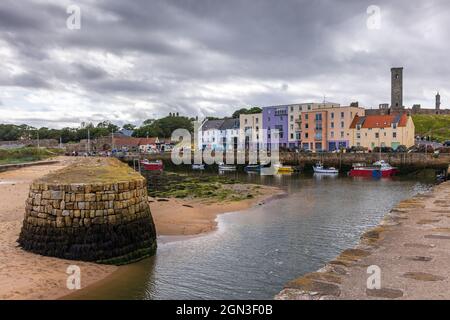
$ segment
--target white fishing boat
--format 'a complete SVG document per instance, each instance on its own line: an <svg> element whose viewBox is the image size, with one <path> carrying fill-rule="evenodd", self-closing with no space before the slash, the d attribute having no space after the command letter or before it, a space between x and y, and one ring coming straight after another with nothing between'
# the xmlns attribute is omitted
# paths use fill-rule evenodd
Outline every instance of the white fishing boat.
<svg viewBox="0 0 450 320"><path fill-rule="evenodd" d="M333 167L325 168L321 162L319 162L314 166L313 167L314 173L327 174L338 174L339 172L339 170Z"/></svg>
<svg viewBox="0 0 450 320"><path fill-rule="evenodd" d="M192 166L192 170L203 170L205 169L205 165L203 164L193 164Z"/></svg>
<svg viewBox="0 0 450 320"><path fill-rule="evenodd" d="M219 163L218 166L218 170L221 171L236 171L237 167L234 165L228 165L223 163Z"/></svg>

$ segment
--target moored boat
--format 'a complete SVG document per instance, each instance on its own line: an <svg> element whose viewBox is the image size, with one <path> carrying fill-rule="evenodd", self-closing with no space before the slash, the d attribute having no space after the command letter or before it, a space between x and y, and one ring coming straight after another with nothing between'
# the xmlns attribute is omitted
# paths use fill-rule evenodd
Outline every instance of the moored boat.
<svg viewBox="0 0 450 320"><path fill-rule="evenodd" d="M393 176L398 172L397 168L393 167L388 163L382 160L376 162L372 165L358 164L354 164L353 167L349 173L350 176L377 177L389 177Z"/></svg>
<svg viewBox="0 0 450 320"><path fill-rule="evenodd" d="M248 173L251 172L260 172L262 167L261 165L247 165L244 169L244 171Z"/></svg>
<svg viewBox="0 0 450 320"><path fill-rule="evenodd" d="M228 165L223 163L219 163L218 166L218 170L221 171L236 171L236 166L234 165Z"/></svg>
<svg viewBox="0 0 450 320"><path fill-rule="evenodd" d="M203 164L192 164L192 170L203 170L205 169L205 165Z"/></svg>
<svg viewBox="0 0 450 320"><path fill-rule="evenodd" d="M313 165L313 169L315 173L326 174L338 174L339 172L339 170L333 167L325 168L321 162L318 162L314 167Z"/></svg>
<svg viewBox="0 0 450 320"><path fill-rule="evenodd" d="M277 163L279 164L274 164L274 168L276 169L276 172L281 174L288 173L293 173L294 171L293 167L289 166L281 165L283 164Z"/></svg>
<svg viewBox="0 0 450 320"><path fill-rule="evenodd" d="M163 169L163 163L161 160L151 161L147 160L143 160L139 163L143 166L144 170L151 171L162 171Z"/></svg>

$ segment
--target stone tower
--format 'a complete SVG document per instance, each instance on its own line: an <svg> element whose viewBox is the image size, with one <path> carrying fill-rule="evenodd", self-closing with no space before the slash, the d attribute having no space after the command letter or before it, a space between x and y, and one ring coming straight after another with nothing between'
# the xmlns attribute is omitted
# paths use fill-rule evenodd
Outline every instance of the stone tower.
<svg viewBox="0 0 450 320"><path fill-rule="evenodd" d="M435 106L436 112L439 112L441 103L440 99L440 95L439 92L437 92L436 97Z"/></svg>
<svg viewBox="0 0 450 320"><path fill-rule="evenodd" d="M394 111L399 111L403 109L403 68L392 68L391 71L391 110Z"/></svg>

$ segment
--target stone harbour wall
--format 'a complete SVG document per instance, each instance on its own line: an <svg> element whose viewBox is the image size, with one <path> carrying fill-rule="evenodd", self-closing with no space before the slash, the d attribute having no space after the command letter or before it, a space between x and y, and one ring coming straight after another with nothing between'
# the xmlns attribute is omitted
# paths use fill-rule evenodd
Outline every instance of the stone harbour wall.
<svg viewBox="0 0 450 320"><path fill-rule="evenodd" d="M145 179L140 178L124 182L88 184L56 184L37 182L32 184L26 204L25 216L21 233L18 242L23 249L43 255L75 260L93 261L98 263L117 264L129 263L154 254L156 250L156 232L148 203Z"/></svg>

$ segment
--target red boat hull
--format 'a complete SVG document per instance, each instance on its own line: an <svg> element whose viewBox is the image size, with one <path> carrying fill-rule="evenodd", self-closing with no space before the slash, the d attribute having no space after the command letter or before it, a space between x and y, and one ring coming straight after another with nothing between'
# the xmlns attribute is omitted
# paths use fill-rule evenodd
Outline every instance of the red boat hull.
<svg viewBox="0 0 450 320"><path fill-rule="evenodd" d="M355 177L361 176L362 177L390 177L395 175L398 171L395 167L391 169L384 170L374 169L352 169L349 174L350 176Z"/></svg>
<svg viewBox="0 0 450 320"><path fill-rule="evenodd" d="M144 170L151 171L162 171L163 169L163 164L161 163L149 163L141 162L142 167L143 165Z"/></svg>

